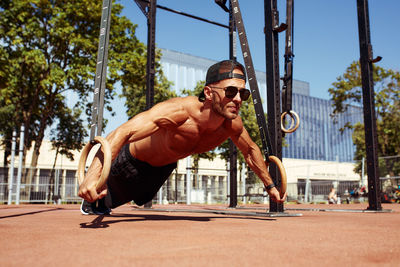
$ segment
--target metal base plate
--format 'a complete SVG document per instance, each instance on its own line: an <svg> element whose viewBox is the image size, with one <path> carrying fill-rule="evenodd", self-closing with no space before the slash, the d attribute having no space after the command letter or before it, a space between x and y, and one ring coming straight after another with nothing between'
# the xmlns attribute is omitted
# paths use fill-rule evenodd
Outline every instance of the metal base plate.
<svg viewBox="0 0 400 267"><path fill-rule="evenodd" d="M240 211L233 209L222 210L212 209L203 209L205 210L199 209L164 209L152 208L150 209L144 208L140 210L144 210L162 212L176 212L197 213L213 214L230 215L254 217L299 217L303 215L301 214L296 213L278 212L252 212Z"/></svg>
<svg viewBox="0 0 400 267"><path fill-rule="evenodd" d="M389 213L393 212L393 210L387 209L377 210L359 209L329 209L311 208L291 208L285 210L300 211L311 211L330 212L345 212L364 213Z"/></svg>
<svg viewBox="0 0 400 267"><path fill-rule="evenodd" d="M334 209L316 208L286 208L283 210L288 211L310 211L329 212L345 212L364 213L390 213L394 211L390 209L375 210L363 209ZM263 210L266 208L264 207L252 207L254 208L246 207L240 207L240 206L236 208L239 209L258 209Z"/></svg>

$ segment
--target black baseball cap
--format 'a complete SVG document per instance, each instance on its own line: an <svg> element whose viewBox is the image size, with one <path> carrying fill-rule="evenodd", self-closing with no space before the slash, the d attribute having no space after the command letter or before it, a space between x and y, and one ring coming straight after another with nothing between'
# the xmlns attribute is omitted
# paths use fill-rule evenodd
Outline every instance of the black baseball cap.
<svg viewBox="0 0 400 267"><path fill-rule="evenodd" d="M226 79L236 78L245 80L246 82L246 74L244 66L240 63L235 60L223 60L209 67L206 77L206 82L205 84L206 86L219 81ZM204 102L205 100L204 90L203 90L198 97L198 98L200 102ZM236 68L239 68L243 73L244 74L235 73L232 71Z"/></svg>

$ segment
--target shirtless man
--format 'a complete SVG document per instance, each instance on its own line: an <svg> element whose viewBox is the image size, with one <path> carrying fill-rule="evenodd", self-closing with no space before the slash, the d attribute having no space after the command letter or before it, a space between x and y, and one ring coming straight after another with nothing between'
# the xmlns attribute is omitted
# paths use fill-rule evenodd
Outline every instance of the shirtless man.
<svg viewBox="0 0 400 267"><path fill-rule="evenodd" d="M247 131L244 127L239 112L242 102L248 99L251 92L245 88L246 79L244 67L240 63L230 60L226 60L215 64L208 69L205 86L199 97L190 96L181 98L174 98L158 104L148 110L137 115L109 134L106 138L111 145L113 162L106 186L101 192L96 192L96 185L102 169L101 157L102 153L98 153L90 167L83 182L80 187L79 196L84 199L81 208L82 214L109 214L110 209L133 200L137 205L142 205L153 199L156 193L176 167L177 161L190 155L205 152L213 149L230 137L243 154L247 163L263 182L271 199L277 202L283 202L286 196L281 197L273 183L259 148L251 139Z"/></svg>

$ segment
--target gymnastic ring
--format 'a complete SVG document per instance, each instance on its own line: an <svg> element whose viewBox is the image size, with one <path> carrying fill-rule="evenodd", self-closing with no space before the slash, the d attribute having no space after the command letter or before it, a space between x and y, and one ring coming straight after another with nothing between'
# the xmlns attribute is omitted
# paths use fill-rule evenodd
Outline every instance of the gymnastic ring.
<svg viewBox="0 0 400 267"><path fill-rule="evenodd" d="M281 179L280 187L279 189L281 199L285 194L287 189L287 175L284 167L281 161L278 157L274 156L269 156L269 161L275 163L280 173ZM269 162L268 161L265 161L267 168L269 164Z"/></svg>
<svg viewBox="0 0 400 267"><path fill-rule="evenodd" d="M292 111L286 112L286 111L282 113L281 118L281 128L283 132L287 133L291 133L295 131L299 127L300 121L298 114L296 112ZM290 116L292 119L290 127L287 129L285 128L283 124L283 120L287 114L290 115ZM293 128L294 122L295 120L297 122Z"/></svg>
<svg viewBox="0 0 400 267"><path fill-rule="evenodd" d="M104 161L102 171L99 179L96 185L96 190L99 192L106 182L110 171L112 159L111 148L109 142L104 138L100 136L96 136L93 141L95 142L90 141L90 142L86 144L82 151L79 162L78 167L78 177L79 185L81 185L84 179L85 175L85 168L86 162L88 155L92 148L95 144L100 143L103 149L104 157Z"/></svg>

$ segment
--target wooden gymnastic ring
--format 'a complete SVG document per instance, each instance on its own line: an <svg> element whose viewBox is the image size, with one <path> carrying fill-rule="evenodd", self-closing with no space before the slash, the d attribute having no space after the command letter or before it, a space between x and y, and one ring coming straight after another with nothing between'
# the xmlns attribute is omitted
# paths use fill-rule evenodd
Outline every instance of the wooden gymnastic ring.
<svg viewBox="0 0 400 267"><path fill-rule="evenodd" d="M96 136L93 141L86 144L82 151L79 162L78 167L78 177L79 185L81 185L84 179L85 175L85 168L86 162L88 155L92 148L95 144L100 143L103 149L104 157L103 169L102 170L101 175L96 185L96 190L99 192L104 185L105 185L110 171L112 159L111 148L109 142L104 138L100 136Z"/></svg>
<svg viewBox="0 0 400 267"><path fill-rule="evenodd" d="M269 156L269 161L275 163L277 166L280 173L281 179L280 187L279 189L281 199L285 194L287 189L287 177L285 169L281 161L278 157L274 156ZM269 162L268 161L265 161L267 168L269 164Z"/></svg>
<svg viewBox="0 0 400 267"><path fill-rule="evenodd" d="M281 128L283 132L287 133L291 133L297 130L299 126L300 122L300 120L298 115L296 112L292 111L286 112L286 111L282 113L281 118ZM287 114L290 115L290 116L292 119L290 127L287 129L285 128L283 124L283 120ZM294 124L294 121L296 121L296 122L295 126Z"/></svg>

